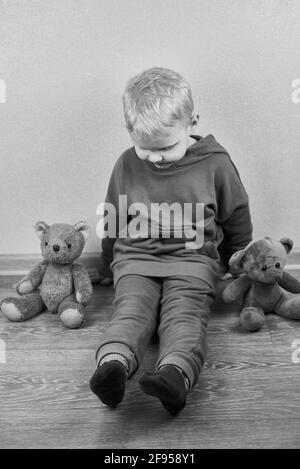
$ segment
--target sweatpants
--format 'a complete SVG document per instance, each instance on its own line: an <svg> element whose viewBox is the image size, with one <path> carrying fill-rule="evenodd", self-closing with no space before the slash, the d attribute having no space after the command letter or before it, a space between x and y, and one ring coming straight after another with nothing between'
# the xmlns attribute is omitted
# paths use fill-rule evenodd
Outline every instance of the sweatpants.
<svg viewBox="0 0 300 469"><path fill-rule="evenodd" d="M137 371L152 336L157 329L159 340L159 351L156 366L156 370L165 365L174 365L180 368L187 376L191 387L196 384L206 356L207 346L207 327L211 303L215 297L215 289L208 283L201 279L189 276L151 277L129 274L120 278L115 287L115 295L113 303L113 317L102 337L96 356L98 362L108 354L115 353L119 354L126 358L129 366L129 377Z"/></svg>

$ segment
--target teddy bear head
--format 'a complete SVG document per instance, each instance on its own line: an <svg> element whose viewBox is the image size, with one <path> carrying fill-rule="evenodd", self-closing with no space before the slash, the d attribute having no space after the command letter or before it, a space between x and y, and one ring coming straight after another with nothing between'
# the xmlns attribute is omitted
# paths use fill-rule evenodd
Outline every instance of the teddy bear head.
<svg viewBox="0 0 300 469"><path fill-rule="evenodd" d="M235 270L245 273L252 280L268 284L272 284L278 281L282 275L284 266L285 267L287 255L291 250L293 246L293 241L288 238L283 238L278 241L277 241L267 237L254 240L248 244L245 249L236 252L229 260L229 265Z"/></svg>
<svg viewBox="0 0 300 469"><path fill-rule="evenodd" d="M37 235L41 241L41 251L43 256L47 261L62 264L70 264L80 256L84 247L86 241L89 235L89 228L86 222L81 221L73 225L58 223L50 226L44 222L40 221L36 223L34 228Z"/></svg>

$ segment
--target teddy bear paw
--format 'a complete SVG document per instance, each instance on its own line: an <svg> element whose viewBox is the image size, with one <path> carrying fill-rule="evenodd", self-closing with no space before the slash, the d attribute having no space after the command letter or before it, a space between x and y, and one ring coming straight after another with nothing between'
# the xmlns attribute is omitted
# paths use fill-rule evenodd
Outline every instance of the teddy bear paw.
<svg viewBox="0 0 300 469"><path fill-rule="evenodd" d="M76 294L76 301L80 304L84 306L86 306L88 304L90 297L89 293L77 291Z"/></svg>
<svg viewBox="0 0 300 469"><path fill-rule="evenodd" d="M1 311L5 317L11 321L17 322L22 321L24 320L24 316L21 310L16 304L16 303L11 300L7 300L2 302L0 307Z"/></svg>
<svg viewBox="0 0 300 469"><path fill-rule="evenodd" d="M240 321L243 328L248 331L257 331L264 325L265 321L264 313L255 307L251 306L243 309L240 316Z"/></svg>
<svg viewBox="0 0 300 469"><path fill-rule="evenodd" d="M73 308L69 308L65 310L61 314L60 318L64 325L67 327L72 329L80 327L83 323L84 322L84 318L80 311L77 309Z"/></svg>
<svg viewBox="0 0 300 469"><path fill-rule="evenodd" d="M32 283L28 280L19 283L16 288L18 293L21 295L24 295L30 293L34 290Z"/></svg>

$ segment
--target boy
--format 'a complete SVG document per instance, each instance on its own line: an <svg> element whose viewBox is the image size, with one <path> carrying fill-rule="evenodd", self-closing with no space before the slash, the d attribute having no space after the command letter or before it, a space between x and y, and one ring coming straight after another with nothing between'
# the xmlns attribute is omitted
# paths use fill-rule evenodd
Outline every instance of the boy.
<svg viewBox="0 0 300 469"><path fill-rule="evenodd" d="M113 318L102 338L97 354L97 368L90 382L92 390L104 404L114 408L123 398L127 379L136 372L151 337L158 325L159 354L155 372L143 374L139 384L144 392L159 399L164 407L172 414L176 414L185 406L188 393L197 382L206 354L206 331L210 307L215 295L215 287L220 271L220 255L225 264L235 251L243 248L251 241L252 229L247 196L235 167L225 149L210 135L204 138L193 134L200 116L195 115L190 86L182 76L168 69L156 67L145 71L128 81L123 97L125 121L133 146L122 154L115 166L109 182L106 203L114 205L119 222L115 234L103 238L99 272L104 284L109 284L113 275L115 293ZM120 224L125 212L125 222Z"/></svg>

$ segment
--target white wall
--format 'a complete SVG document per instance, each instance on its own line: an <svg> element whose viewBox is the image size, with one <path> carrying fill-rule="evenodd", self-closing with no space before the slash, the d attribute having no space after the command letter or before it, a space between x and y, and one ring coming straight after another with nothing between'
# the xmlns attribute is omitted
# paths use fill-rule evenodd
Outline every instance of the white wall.
<svg viewBox="0 0 300 469"><path fill-rule="evenodd" d="M286 234L293 238L296 246L300 247L300 212L298 206L300 199L300 104L291 102L292 81L300 77L300 2L296 0L125 0L0 0L0 78L6 82L6 104L0 102L0 254L39 252L39 244L31 226L38 220L72 223L86 218L94 230L86 249L95 252L100 244L95 232L97 220L95 209L104 197L110 172L117 157L130 143L123 124L121 96L126 81L132 74L154 65L172 68L184 74L192 85L196 107L200 114L199 134L213 133L230 152L239 170L250 197L255 235L270 235L276 238Z"/></svg>

